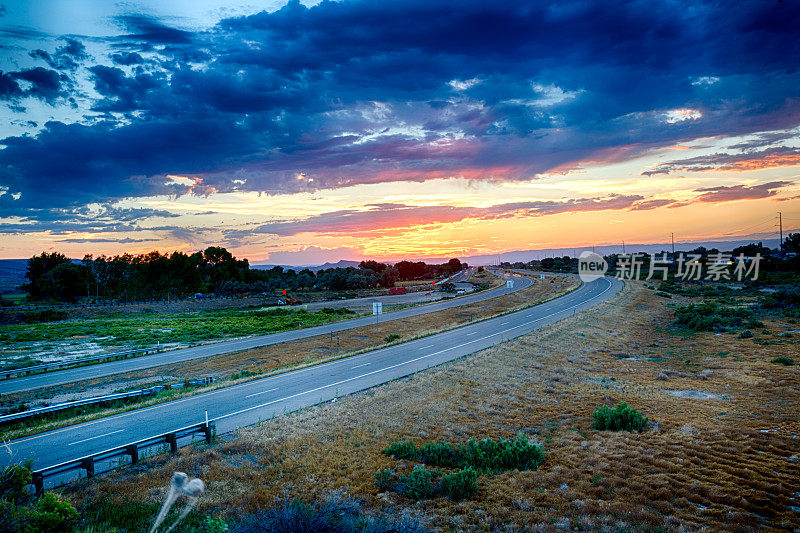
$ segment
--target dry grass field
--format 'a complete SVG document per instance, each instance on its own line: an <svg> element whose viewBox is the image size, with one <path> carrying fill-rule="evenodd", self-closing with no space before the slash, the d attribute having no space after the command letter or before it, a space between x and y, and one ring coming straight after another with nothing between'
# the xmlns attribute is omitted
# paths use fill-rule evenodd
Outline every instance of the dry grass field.
<svg viewBox="0 0 800 533"><path fill-rule="evenodd" d="M800 531L800 415L798 408L800 377L797 366L784 367L769 362L776 356L799 353L795 339L775 335L798 327L778 320L764 320L773 344L764 345L730 334L686 333L673 327L671 307L684 298L665 299L637 284L629 285L610 301L534 333L455 362L330 403L243 429L210 447L186 448L175 456L154 458L139 466L71 489L67 496L79 505L96 500L158 502L172 471L181 470L203 479L208 487L200 508L210 514L235 518L288 495L308 500L342 488L375 509L410 512L423 518L434 531L488 531L588 530L611 531ZM479 476L476 496L456 502L441 497L415 503L394 493L380 493L375 484L375 472L388 466L407 473L414 466L382 455L381 450L393 441L412 438L418 444L440 439L459 444L471 437L512 437L522 432L543 445L547 457L540 469ZM652 426L641 433L594 431L590 415L597 405L625 401L649 417Z"/></svg>

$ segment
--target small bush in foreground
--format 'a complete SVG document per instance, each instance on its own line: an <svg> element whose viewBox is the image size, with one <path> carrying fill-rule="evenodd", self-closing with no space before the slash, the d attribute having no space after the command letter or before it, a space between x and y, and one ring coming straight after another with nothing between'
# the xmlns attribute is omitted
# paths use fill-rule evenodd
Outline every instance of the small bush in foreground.
<svg viewBox="0 0 800 533"><path fill-rule="evenodd" d="M72 531L77 524L79 516L72 504L62 499L58 494L47 492L37 500L27 492L27 488L31 481L31 461L21 464L13 464L0 469L0 532L14 532L21 531L29 533Z"/></svg>
<svg viewBox="0 0 800 533"><path fill-rule="evenodd" d="M309 503L298 500L284 500L277 503L271 508L253 513L231 529L231 533L302 533L315 532L338 533L421 533L427 530L418 522L406 515L391 517L384 515L367 514L363 511L361 502L340 492L335 492L324 499Z"/></svg>
<svg viewBox="0 0 800 533"><path fill-rule="evenodd" d="M770 362L777 364L780 364L786 366L791 366L795 364L795 363L794 359L788 357L782 356L774 359Z"/></svg>
<svg viewBox="0 0 800 533"><path fill-rule="evenodd" d="M386 343L390 343L400 339L401 337L400 335L396 334L390 334L385 337L384 340Z"/></svg>
<svg viewBox="0 0 800 533"><path fill-rule="evenodd" d="M593 414L593 428L597 430L602 430L619 431L623 430L632 431L640 431L646 427L648 423L648 419L635 409L631 408L623 401L615 408L608 406L599 407Z"/></svg>
<svg viewBox="0 0 800 533"><path fill-rule="evenodd" d="M739 334L739 338L745 339L754 337L754 334L749 330L744 330Z"/></svg>

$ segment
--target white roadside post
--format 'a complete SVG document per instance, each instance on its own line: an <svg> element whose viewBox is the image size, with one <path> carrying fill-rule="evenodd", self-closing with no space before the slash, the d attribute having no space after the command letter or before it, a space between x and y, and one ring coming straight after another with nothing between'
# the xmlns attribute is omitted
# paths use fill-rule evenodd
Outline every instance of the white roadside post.
<svg viewBox="0 0 800 533"><path fill-rule="evenodd" d="M514 285L514 281L512 280L507 280L506 283L507 292L509 300L509 305L511 302L511 291Z"/></svg>
<svg viewBox="0 0 800 533"><path fill-rule="evenodd" d="M379 315L383 314L382 313L382 302L374 302L373 305L373 313L376 317L376 331L378 331Z"/></svg>
<svg viewBox="0 0 800 533"><path fill-rule="evenodd" d="M545 274L540 274L540 280L545 280Z"/></svg>

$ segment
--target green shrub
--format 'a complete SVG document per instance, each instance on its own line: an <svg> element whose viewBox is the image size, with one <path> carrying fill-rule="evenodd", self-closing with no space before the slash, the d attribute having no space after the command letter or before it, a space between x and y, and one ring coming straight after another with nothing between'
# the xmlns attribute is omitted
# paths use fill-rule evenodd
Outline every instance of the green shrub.
<svg viewBox="0 0 800 533"><path fill-rule="evenodd" d="M32 460L28 460L21 464L11 464L0 469L0 499L5 500L17 505L27 503L31 498L27 490L27 486L32 483Z"/></svg>
<svg viewBox="0 0 800 533"><path fill-rule="evenodd" d="M443 442L427 443L418 450L411 441L394 442L383 452L387 455L402 459L412 460L439 467L463 469L469 467L482 471L500 472L513 469L526 470L536 469L544 460L544 453L539 445L529 443L525 436L520 435L517 439L500 439L494 440L489 438L478 441L471 439L464 445L454 445Z"/></svg>
<svg viewBox="0 0 800 533"><path fill-rule="evenodd" d="M656 291L654 294L662 297L671 299L672 297L673 296L669 293L664 291Z"/></svg>
<svg viewBox="0 0 800 533"><path fill-rule="evenodd" d="M746 319L752 319L753 313L752 309L728 307L709 302L694 305L680 306L675 310L675 314L677 322L695 331L712 331L717 332L728 331L742 326Z"/></svg>
<svg viewBox="0 0 800 533"><path fill-rule="evenodd" d="M427 499L433 497L437 491L434 482L434 476L440 475L440 472L433 470L429 470L424 466L418 464L408 476L400 475L396 486L399 493L409 498L416 500Z"/></svg>
<svg viewBox="0 0 800 533"><path fill-rule="evenodd" d="M773 293L764 296L761 301L761 306L766 309L777 311L787 316L796 316L800 315L800 290L796 289L782 289Z"/></svg>
<svg viewBox="0 0 800 533"><path fill-rule="evenodd" d="M471 497L477 490L477 482L478 472L470 467L468 467L463 470L448 474L443 475L439 483L439 492L444 495L453 500L458 500Z"/></svg>
<svg viewBox="0 0 800 533"><path fill-rule="evenodd" d="M401 337L400 335L396 334L389 334L391 335L387 335L384 339L386 343L390 343L400 339Z"/></svg>
<svg viewBox="0 0 800 533"><path fill-rule="evenodd" d="M615 408L608 406L603 406L594 411L593 415L593 425L594 429L616 431L624 430L631 431L640 431L648 425L648 419L635 409L630 408L624 401Z"/></svg>
<svg viewBox="0 0 800 533"><path fill-rule="evenodd" d="M794 359L788 357L782 356L774 359L770 362L777 364L780 364L786 366L791 366L795 364L795 363Z"/></svg>
<svg viewBox="0 0 800 533"><path fill-rule="evenodd" d="M391 490L394 485L394 477L396 477L396 473L391 469L387 468L379 471L375 474L376 484L379 489L383 491Z"/></svg>
<svg viewBox="0 0 800 533"><path fill-rule="evenodd" d="M414 441L402 441L398 442L394 442L382 451L385 455L399 459L410 460L415 460L417 455L417 450L413 442Z"/></svg>
<svg viewBox="0 0 800 533"><path fill-rule="evenodd" d="M739 334L739 338L745 339L754 337L754 334L749 330L744 330Z"/></svg>
<svg viewBox="0 0 800 533"><path fill-rule="evenodd" d="M46 492L37 502L32 509L28 531L38 533L40 532L45 533L61 531L71 531L77 523L79 517L78 513L71 503L62 499L59 495L51 492Z"/></svg>

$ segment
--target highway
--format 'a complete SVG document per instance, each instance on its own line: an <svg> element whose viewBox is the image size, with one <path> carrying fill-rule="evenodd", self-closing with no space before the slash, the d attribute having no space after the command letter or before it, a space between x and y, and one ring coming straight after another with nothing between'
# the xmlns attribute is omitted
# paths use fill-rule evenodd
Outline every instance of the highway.
<svg viewBox="0 0 800 533"><path fill-rule="evenodd" d="M22 392L47 387L57 386L78 381L137 371L163 365L171 364L299 340L319 335L341 332L346 330L375 324L375 319L372 315L319 326L231 340L202 345L143 356L131 359L126 359L14 378L0 381L0 395ZM382 314L379 322L387 322L444 310L481 301L506 294L508 290L502 286L494 289ZM529 278L515 277L515 285L512 291L518 291L530 286L532 282ZM454 279L459 281L465 273Z"/></svg>
<svg viewBox="0 0 800 533"><path fill-rule="evenodd" d="M204 421L205 410L215 422L219 434L266 419L369 388L456 359L528 333L580 311L588 309L616 294L624 286L621 281L611 278L601 278L559 298L519 311L412 341L355 356L189 397L182 399L16 440L7 444L11 454L0 454L0 464L32 458L35 468L42 468Z"/></svg>

